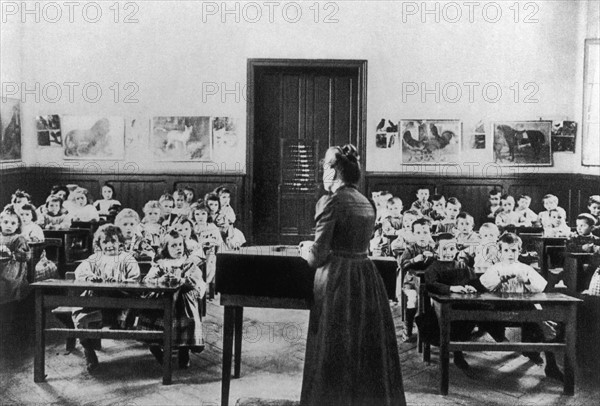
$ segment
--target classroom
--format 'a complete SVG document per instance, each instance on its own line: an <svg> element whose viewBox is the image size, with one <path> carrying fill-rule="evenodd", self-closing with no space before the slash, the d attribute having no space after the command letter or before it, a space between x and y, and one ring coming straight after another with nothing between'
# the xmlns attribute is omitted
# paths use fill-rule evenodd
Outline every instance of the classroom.
<svg viewBox="0 0 600 406"><path fill-rule="evenodd" d="M4 404L230 405L588 405L600 398L600 356L594 347L600 338L600 6L599 0L478 1L143 1L83 2L0 0L0 390Z"/></svg>

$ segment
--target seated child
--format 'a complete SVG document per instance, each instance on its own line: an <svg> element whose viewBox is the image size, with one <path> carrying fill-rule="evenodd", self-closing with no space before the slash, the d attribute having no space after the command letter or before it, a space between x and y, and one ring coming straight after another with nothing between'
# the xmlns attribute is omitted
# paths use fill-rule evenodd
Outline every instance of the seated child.
<svg viewBox="0 0 600 406"><path fill-rule="evenodd" d="M194 228L194 232L198 240L201 249L204 253L206 258L206 283L212 283L214 279L216 271L216 252L224 243L219 230L213 223L208 221L208 210L204 204L205 203L194 203L191 208L193 219L195 223Z"/></svg>
<svg viewBox="0 0 600 406"><path fill-rule="evenodd" d="M190 206L194 203L195 199L195 193L194 189L188 186L187 186L183 188L183 190L185 197L185 201L188 206Z"/></svg>
<svg viewBox="0 0 600 406"><path fill-rule="evenodd" d="M191 255L195 255L199 259L204 257L203 253L198 254L197 252L199 248L201 248L196 236L193 230L194 225L190 219L186 217L183 217L176 221L173 227L185 240L186 246L190 254Z"/></svg>
<svg viewBox="0 0 600 406"><path fill-rule="evenodd" d="M202 272L194 262L189 259L184 238L177 231L173 230L166 234L162 242L156 261L144 279L145 283L161 283L178 284L183 286L175 304L175 313L173 319L173 346L178 349L178 360L180 368L188 368L190 363L189 351L200 352L204 349L200 303L206 292L206 284L202 277ZM163 311L157 310L143 312L139 319L138 327L144 329L163 329ZM164 355L160 343L151 343L150 350L160 365L162 364Z"/></svg>
<svg viewBox="0 0 600 406"><path fill-rule="evenodd" d="M383 236L391 235L396 235L398 231L402 228L402 213L403 205L402 200L398 197L393 197L386 202L387 216L383 219L382 224Z"/></svg>
<svg viewBox="0 0 600 406"><path fill-rule="evenodd" d="M15 191L11 197L11 204L13 205L13 209L18 213L23 205L26 204L32 204L31 194L19 189Z"/></svg>
<svg viewBox="0 0 600 406"><path fill-rule="evenodd" d="M413 222L420 218L420 212L412 209L406 211L403 216L402 223L402 229L398 230L397 233L398 237L392 241L391 245L391 249L393 256L397 256L400 251L405 249L412 241L412 226Z"/></svg>
<svg viewBox="0 0 600 406"><path fill-rule="evenodd" d="M63 200L57 195L52 195L47 198L45 206L47 208L38 217L37 223L44 229L57 230L65 230L70 228L71 224L70 218L67 212L63 207Z"/></svg>
<svg viewBox="0 0 600 406"><path fill-rule="evenodd" d="M591 253L600 250L600 238L592 234L593 227L595 226L596 222L595 218L590 213L583 213L578 216L576 220L576 233L571 236L567 242L566 246L568 252L582 253L586 252Z"/></svg>
<svg viewBox="0 0 600 406"><path fill-rule="evenodd" d="M218 187L215 191L220 200L220 213L228 223L232 225L235 223L236 219L235 211L233 209L230 204L231 202L231 194L230 190L224 187Z"/></svg>
<svg viewBox="0 0 600 406"><path fill-rule="evenodd" d="M436 228L439 223L446 217L445 210L446 204L446 200L444 196L440 194L435 194L432 198L432 208L423 212L423 215L429 217L432 222L432 228Z"/></svg>
<svg viewBox="0 0 600 406"><path fill-rule="evenodd" d="M455 197L452 197L447 200L445 211L445 216L438 224L435 230L435 234L446 233L453 233L453 231L456 227L456 221L457 217L461 210L462 206L459 200Z"/></svg>
<svg viewBox="0 0 600 406"><path fill-rule="evenodd" d="M551 194L548 194L543 197L543 205L546 210L539 213L538 218L540 223L543 228L549 227L551 222L550 215L550 210L557 209L561 211L562 215L566 218L566 211L562 208L558 206L559 201L557 197Z"/></svg>
<svg viewBox="0 0 600 406"><path fill-rule="evenodd" d="M549 214L549 222L544 227L544 237L569 237L571 234L571 228L567 225L566 220L565 212L562 208L558 207L559 208L550 209Z"/></svg>
<svg viewBox="0 0 600 406"><path fill-rule="evenodd" d="M35 208L30 204L24 204L21 209L19 214L22 222L21 233L25 238L29 242L43 242L45 239L43 231L41 227L36 223L37 219L37 214Z"/></svg>
<svg viewBox="0 0 600 406"><path fill-rule="evenodd" d="M68 214L71 221L91 222L95 222L99 221L99 216L98 212L91 203L87 189L78 186L69 196L70 206L69 204Z"/></svg>
<svg viewBox="0 0 600 406"><path fill-rule="evenodd" d="M478 246L480 245L480 238L478 234L473 231L474 223L474 218L469 214L465 212L461 212L457 217L456 222L456 227L453 231L457 241L457 247L459 251L459 257L466 262L466 265L473 266L474 257Z"/></svg>
<svg viewBox="0 0 600 406"><path fill-rule="evenodd" d="M520 214L514 211L515 203L514 198L509 195L503 195L501 198L501 209L497 211L495 223L501 230L509 226L517 227L521 225L519 222Z"/></svg>
<svg viewBox="0 0 600 406"><path fill-rule="evenodd" d="M593 231L594 235L600 236L600 195L591 195L588 200L588 209L590 213L596 220L596 225Z"/></svg>
<svg viewBox="0 0 600 406"><path fill-rule="evenodd" d="M473 271L462 261L456 259L458 251L457 246L457 240L452 234L444 233L439 236L437 243L436 259L427 269L424 275L427 291L439 294L462 293L460 294L475 293L478 291L477 286L482 290L477 278ZM469 341L471 333L475 325L473 322L454 322L451 328L451 339L457 341ZM460 369L468 369L469 365L464 358L462 351L454 351L454 362Z"/></svg>
<svg viewBox="0 0 600 406"><path fill-rule="evenodd" d="M173 213L175 205L174 197L170 194L166 193L159 198L159 202L161 206L162 212L162 219L161 223L164 228L169 228L177 218L177 214Z"/></svg>
<svg viewBox="0 0 600 406"><path fill-rule="evenodd" d="M114 205L122 205L118 200L115 200L115 190L113 186L107 182L102 186L101 192L102 194L102 199L97 200L93 205L97 210L99 215L105 217L109 215L109 209Z"/></svg>
<svg viewBox="0 0 600 406"><path fill-rule="evenodd" d="M166 232L165 228L160 224L161 216L161 206L159 202L155 200L150 200L143 207L144 217L141 222L141 232L143 236L155 250L159 247L161 238Z"/></svg>
<svg viewBox="0 0 600 406"><path fill-rule="evenodd" d="M406 295L407 300L406 309L406 332L405 341L413 341L412 331L414 326L414 320L417 309L418 294L420 282L414 271L426 269L434 260L435 245L430 233L431 221L427 218L421 218L414 221L412 225L413 241L405 250L398 260L401 271L398 276L396 297L400 298L402 294Z"/></svg>
<svg viewBox="0 0 600 406"><path fill-rule="evenodd" d="M123 238L123 244L122 248L124 252L128 253L134 257L137 261L149 261L153 259L156 254L149 241L145 239L140 231L140 222L139 215L133 209L124 209L118 213L115 219L115 225L120 228Z"/></svg>
<svg viewBox="0 0 600 406"><path fill-rule="evenodd" d="M498 227L493 223L489 222L483 224L480 228L479 233L481 240L475 251L474 264L474 269L476 274L481 274L487 271L488 268L498 262L499 258L499 252L497 242L500 234Z"/></svg>
<svg viewBox="0 0 600 406"><path fill-rule="evenodd" d="M426 215L432 208L432 203L428 201L430 194L429 188L425 187L419 187L416 194L417 200L411 204L411 209L419 211L422 215Z"/></svg>
<svg viewBox="0 0 600 406"><path fill-rule="evenodd" d="M500 237L498 244L500 252L500 262L490 267L480 278L480 282L486 290L493 292L514 293L543 292L547 284L546 280L533 268L525 264L518 262L519 256L522 246L522 241L518 236L512 233L506 233ZM523 326L523 341L528 342L536 333L539 337L543 330L556 328L556 323L551 321L544 321L543 326L536 324L528 323ZM557 366L554 354L546 351L546 365L545 372L547 376L561 380L564 376ZM538 353L524 353L533 360L540 358Z"/></svg>
<svg viewBox="0 0 600 406"><path fill-rule="evenodd" d="M182 217L188 217L190 214L189 204L186 203L186 199L185 192L181 189L176 189L173 194L174 203L174 207L172 211L172 214Z"/></svg>
<svg viewBox="0 0 600 406"><path fill-rule="evenodd" d="M394 196L390 192L386 191L381 191L378 197L375 201L376 209L376 226L382 224L383 220L387 215L387 208L386 210L387 202Z"/></svg>
<svg viewBox="0 0 600 406"><path fill-rule="evenodd" d="M0 214L0 305L24 299L28 293L27 269L29 261L31 257L31 251L26 240L21 234L21 230L22 224L21 219L12 205L7 205Z"/></svg>
<svg viewBox="0 0 600 406"><path fill-rule="evenodd" d="M521 195L517 202L517 206L515 211L519 216L518 222L518 226L525 227L531 227L535 225L538 221L538 215L529 208L531 201L531 197L527 195Z"/></svg>
<svg viewBox="0 0 600 406"><path fill-rule="evenodd" d="M99 227L94 236L93 243L95 251L90 257L79 264L75 271L75 280L94 282L138 282L140 277L140 270L137 262L131 254L121 251L120 247L125 242L120 228L111 224L106 224ZM126 323L129 319L127 310L111 309L104 309L100 311L90 308L76 308L73 312L72 317L75 328L80 329L90 328L92 323L107 321L112 324L117 320L120 327L127 327ZM97 368L98 360L92 344L92 339L80 339L84 352L87 370L91 372ZM128 297L125 293L114 290L111 294L103 293L102 296L119 297ZM98 291L87 291L82 294L88 296L98 295Z"/></svg>
<svg viewBox="0 0 600 406"><path fill-rule="evenodd" d="M496 215L501 208L501 199L502 193L500 189L495 188L489 191L488 201L484 212L484 216L481 221L482 224L488 222L495 222Z"/></svg>
<svg viewBox="0 0 600 406"><path fill-rule="evenodd" d="M219 197L214 193L208 193L205 197L204 202L209 211L209 221L214 223L219 229L226 246L231 249L238 249L247 241L241 231L231 225L225 217L220 211L221 207Z"/></svg>

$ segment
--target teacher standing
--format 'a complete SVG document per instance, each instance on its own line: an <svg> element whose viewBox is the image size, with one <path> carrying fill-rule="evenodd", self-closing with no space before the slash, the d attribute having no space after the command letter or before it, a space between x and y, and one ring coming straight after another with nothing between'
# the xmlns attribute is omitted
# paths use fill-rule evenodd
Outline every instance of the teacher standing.
<svg viewBox="0 0 600 406"><path fill-rule="evenodd" d="M323 184L329 194L319 200L316 207L316 230L314 243L301 244L301 254L312 267L317 267L313 288L314 300L310 315L301 398L302 406L341 405L406 405L405 399L395 329L384 284L374 264L368 257L369 241L375 224L375 211L373 205L355 188L361 174L356 147L348 144L342 147L331 147L327 150L323 165Z"/></svg>

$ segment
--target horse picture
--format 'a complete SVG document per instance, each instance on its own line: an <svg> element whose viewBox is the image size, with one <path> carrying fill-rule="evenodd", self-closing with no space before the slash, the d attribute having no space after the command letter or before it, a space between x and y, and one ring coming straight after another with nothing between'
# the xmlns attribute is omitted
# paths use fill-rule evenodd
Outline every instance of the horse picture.
<svg viewBox="0 0 600 406"><path fill-rule="evenodd" d="M550 138L552 126L552 121L524 121L520 122L497 122L493 124L494 143L493 144L495 162L504 165L552 165L552 159Z"/></svg>

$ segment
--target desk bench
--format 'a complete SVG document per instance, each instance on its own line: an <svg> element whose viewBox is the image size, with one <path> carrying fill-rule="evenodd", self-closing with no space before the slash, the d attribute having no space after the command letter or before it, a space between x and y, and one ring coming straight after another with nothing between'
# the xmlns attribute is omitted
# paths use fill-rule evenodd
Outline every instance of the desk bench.
<svg viewBox="0 0 600 406"><path fill-rule="evenodd" d="M66 338L82 338L139 339L143 340L162 339L164 344L163 373L163 385L171 385L172 371L171 359L172 341L172 323L174 312L175 296L181 286L169 286L161 284L129 283L96 283L83 281L50 279L45 281L35 283L31 285L35 290L35 338L34 361L34 382L42 382L46 379L45 370L45 337L46 333L56 334ZM75 329L65 328L45 328L45 308L53 308L59 306L128 309L160 309L164 311L164 330L143 331L131 330ZM116 298L96 296L71 296L56 294L56 290L71 292L78 294L86 290L112 292L122 291L134 294L137 297L121 298ZM155 292L164 293L162 297L155 299L140 298L140 293Z"/></svg>

